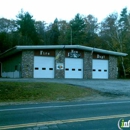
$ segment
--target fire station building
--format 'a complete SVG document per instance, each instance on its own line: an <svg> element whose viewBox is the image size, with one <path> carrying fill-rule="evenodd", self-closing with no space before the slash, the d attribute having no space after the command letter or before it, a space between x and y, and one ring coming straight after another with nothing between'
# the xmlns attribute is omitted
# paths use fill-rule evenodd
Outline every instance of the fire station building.
<svg viewBox="0 0 130 130"><path fill-rule="evenodd" d="M95 48L85 46L77 45L51 45L43 46L45 45L40 45L38 46L16 46L6 51L0 55L0 75L1 77L10 78L63 78L67 78L88 79L116 79L118 71L117 73L118 68L117 63L117 58L120 56L125 56L128 54L124 53L111 51Z"/></svg>

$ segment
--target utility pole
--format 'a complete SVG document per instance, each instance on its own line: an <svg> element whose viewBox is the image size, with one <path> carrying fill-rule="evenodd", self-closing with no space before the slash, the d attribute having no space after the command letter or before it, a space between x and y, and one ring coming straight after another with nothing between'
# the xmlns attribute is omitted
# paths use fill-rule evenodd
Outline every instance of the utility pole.
<svg viewBox="0 0 130 130"><path fill-rule="evenodd" d="M71 41L70 42L72 46L72 27L70 25L71 33L71 40L70 38Z"/></svg>

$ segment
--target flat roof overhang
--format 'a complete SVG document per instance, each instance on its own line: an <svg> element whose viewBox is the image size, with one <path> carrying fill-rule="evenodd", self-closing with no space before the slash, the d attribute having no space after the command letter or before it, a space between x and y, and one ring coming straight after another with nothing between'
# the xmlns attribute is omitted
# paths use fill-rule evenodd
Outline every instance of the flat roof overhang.
<svg viewBox="0 0 130 130"><path fill-rule="evenodd" d="M90 47L78 45L44 45L46 46L42 45L37 45L39 46L16 46L6 51L0 55L0 59L16 53L24 50L34 50L49 49L78 49L86 51L91 51L91 52L93 51L94 52L106 54L110 55L119 56L126 56L129 54L125 53L112 51L101 49Z"/></svg>

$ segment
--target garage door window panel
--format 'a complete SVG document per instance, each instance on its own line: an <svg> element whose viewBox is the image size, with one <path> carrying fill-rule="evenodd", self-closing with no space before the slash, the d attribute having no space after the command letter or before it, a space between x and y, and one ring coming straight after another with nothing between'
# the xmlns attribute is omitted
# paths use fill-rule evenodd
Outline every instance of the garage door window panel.
<svg viewBox="0 0 130 130"><path fill-rule="evenodd" d="M95 79L108 79L108 60L105 60L93 59L92 68L93 72L92 70L92 78Z"/></svg>
<svg viewBox="0 0 130 130"><path fill-rule="evenodd" d="M65 58L65 68L66 66L65 73L65 78L83 78L83 68L82 70L83 66L83 59L81 58Z"/></svg>
<svg viewBox="0 0 130 130"><path fill-rule="evenodd" d="M37 70L34 69L34 78L54 78L54 64L55 60L54 57L50 57L40 56L34 56L34 68L37 68L39 69Z"/></svg>

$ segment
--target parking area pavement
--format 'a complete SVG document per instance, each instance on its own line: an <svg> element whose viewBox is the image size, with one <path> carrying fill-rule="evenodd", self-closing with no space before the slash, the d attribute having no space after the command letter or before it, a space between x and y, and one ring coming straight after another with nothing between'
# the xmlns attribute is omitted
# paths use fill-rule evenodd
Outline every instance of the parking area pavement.
<svg viewBox="0 0 130 130"><path fill-rule="evenodd" d="M22 79L16 79L4 78L0 78L0 82L3 81L13 81L18 82L16 81L21 82L51 82L58 83L69 84L78 86L91 88L97 90L101 91L102 92L106 92L119 95L117 94L128 96L130 96L130 80L125 80L127 79L121 80L122 79L110 80L97 80L91 79L93 80L85 79L87 80L83 79L36 79L30 78L24 79L20 78Z"/></svg>

